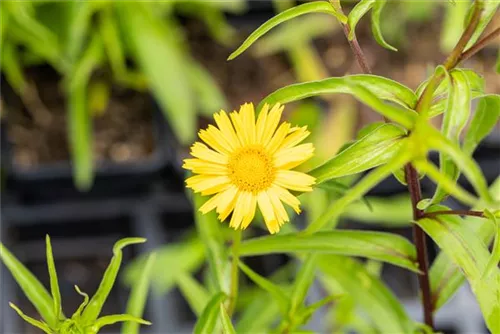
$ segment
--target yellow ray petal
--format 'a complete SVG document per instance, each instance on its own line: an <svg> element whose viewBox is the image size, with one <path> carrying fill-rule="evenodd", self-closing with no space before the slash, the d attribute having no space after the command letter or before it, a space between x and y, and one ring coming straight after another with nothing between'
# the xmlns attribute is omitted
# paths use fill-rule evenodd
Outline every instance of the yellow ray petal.
<svg viewBox="0 0 500 334"><path fill-rule="evenodd" d="M315 178L304 173L288 170L278 170L276 174L276 178L274 182L277 185L292 190L305 192L308 191L312 191L312 186L315 182Z"/></svg>
<svg viewBox="0 0 500 334"><path fill-rule="evenodd" d="M224 221L229 215L234 208L236 201L238 197L238 189L233 184L231 187L224 191L224 192L220 200L216 211L219 215L219 220Z"/></svg>
<svg viewBox="0 0 500 334"><path fill-rule="evenodd" d="M229 224L231 228L237 229L239 228L245 216L247 208L246 209L247 201L247 195L249 195L249 193L245 192L240 192L235 204L234 210Z"/></svg>
<svg viewBox="0 0 500 334"><path fill-rule="evenodd" d="M224 191L220 192L209 199L199 208L199 211L205 214L211 211L216 208L219 204L220 201L224 194Z"/></svg>
<svg viewBox="0 0 500 334"><path fill-rule="evenodd" d="M210 149L209 147L199 142L195 142L191 148L191 155L202 160L209 161L216 164L228 164L228 155L222 154Z"/></svg>
<svg viewBox="0 0 500 334"><path fill-rule="evenodd" d="M216 193L224 190L230 187L230 179L226 176L213 176L209 177L204 175L198 175L190 178L186 180L187 187L193 189L196 193L200 192L204 195L208 195Z"/></svg>
<svg viewBox="0 0 500 334"><path fill-rule="evenodd" d="M199 159L185 159L182 168L190 170L195 173L200 174L223 175L228 175L228 170L225 165L217 164Z"/></svg>
<svg viewBox="0 0 500 334"><path fill-rule="evenodd" d="M243 118L244 124L243 124L247 133L247 137L249 141L250 144L255 144L256 133L255 120L255 114L254 107L252 103L247 103L243 111L244 112L244 116Z"/></svg>
<svg viewBox="0 0 500 334"><path fill-rule="evenodd" d="M279 150L275 153L274 157L275 161L275 167L279 169L291 169L299 165L313 156L314 150L314 146L310 143L302 144L298 146L293 147Z"/></svg>
<svg viewBox="0 0 500 334"><path fill-rule="evenodd" d="M280 226L289 221L289 218L287 213L283 205L276 194L271 191L268 190L267 193L273 207L274 212L278 222Z"/></svg>
<svg viewBox="0 0 500 334"><path fill-rule="evenodd" d="M274 153L281 145L283 141L287 134L290 127L290 123L285 122L280 125L280 126L272 138L268 143L266 146L266 148L270 154L274 154Z"/></svg>
<svg viewBox="0 0 500 334"><path fill-rule="evenodd" d="M280 148L281 149L289 148L295 146L301 142L310 135L310 132L308 131L306 126L305 126L301 128L295 128L294 131L290 132L290 130L288 136L284 139Z"/></svg>
<svg viewBox="0 0 500 334"><path fill-rule="evenodd" d="M256 143L259 144L264 144L262 139L264 134L267 121L269 106L266 102L262 108L257 119L256 130Z"/></svg>
<svg viewBox="0 0 500 334"><path fill-rule="evenodd" d="M267 119L266 125L264 127L264 133L261 141L263 145L267 145L267 144L271 139L277 127L281 117L284 106L280 106L279 104L275 104L269 113Z"/></svg>
<svg viewBox="0 0 500 334"><path fill-rule="evenodd" d="M273 184L270 189L269 191L273 192L278 196L280 200L290 206L297 214L301 213L300 205L300 201L286 189L281 187L274 184Z"/></svg>
<svg viewBox="0 0 500 334"><path fill-rule="evenodd" d="M221 110L218 114L216 113L214 114L214 118L216 123L223 135L227 138L229 143L231 144L233 149L236 149L241 146L241 144L238 138L231 122L228 116L225 111Z"/></svg>
<svg viewBox="0 0 500 334"><path fill-rule="evenodd" d="M236 129L236 133L242 145L242 146L250 144L249 139L245 130L243 121L242 117L243 115L237 112L233 111L230 115L232 121L235 129Z"/></svg>
<svg viewBox="0 0 500 334"><path fill-rule="evenodd" d="M265 223L270 233L273 234L278 232L280 228L279 224L275 216L274 209L271 203L271 201L266 191L263 191L258 194L257 201L261 212L264 218Z"/></svg>
<svg viewBox="0 0 500 334"><path fill-rule="evenodd" d="M252 221L255 215L256 208L257 202L257 196L254 195L250 193L248 193L246 207L246 213L242 223L241 226L242 229L246 229L248 226Z"/></svg>
<svg viewBox="0 0 500 334"><path fill-rule="evenodd" d="M206 130L201 130L199 133L199 137L207 144L214 149L220 153L225 154L230 154L231 150L230 146L228 145L221 132L215 127L210 124Z"/></svg>

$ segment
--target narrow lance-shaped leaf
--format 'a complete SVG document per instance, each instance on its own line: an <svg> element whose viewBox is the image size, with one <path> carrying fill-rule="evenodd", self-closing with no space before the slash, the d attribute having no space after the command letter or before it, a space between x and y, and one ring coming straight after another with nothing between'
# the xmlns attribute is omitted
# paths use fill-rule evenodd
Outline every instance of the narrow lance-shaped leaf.
<svg viewBox="0 0 500 334"><path fill-rule="evenodd" d="M177 276L177 283L180 290L190 307L197 316L200 316L210 299L210 294L208 290L203 286L194 278L190 275L184 272L180 272Z"/></svg>
<svg viewBox="0 0 500 334"><path fill-rule="evenodd" d="M193 333L196 334L211 334L213 333L219 317L220 307L222 303L226 298L226 294L219 292L211 298L203 311L196 324Z"/></svg>
<svg viewBox="0 0 500 334"><path fill-rule="evenodd" d="M254 43L259 38L273 28L280 24L298 16L310 13L325 13L333 15L342 22L346 23L346 17L342 14L335 10L333 6L326 2L320 1L314 1L316 2L307 3L291 8L278 14L263 24L258 28L243 42L241 46L228 57L228 60L232 60L242 53Z"/></svg>
<svg viewBox="0 0 500 334"><path fill-rule="evenodd" d="M395 170L405 165L411 158L411 152L407 149L407 145L403 145L400 150L390 161L371 172L355 185L351 189L347 194L329 206L325 212L318 218L311 223L305 231L306 234L311 234L320 230L335 222L335 218L339 217L346 207L364 195L373 187L387 177Z"/></svg>
<svg viewBox="0 0 500 334"><path fill-rule="evenodd" d="M413 333L413 322L405 311L403 306L381 280L367 272L363 265L355 260L349 257L330 255L320 255L318 262L318 267L328 278L333 280L344 290L346 294L354 299L355 305L359 307L368 316L380 333Z"/></svg>
<svg viewBox="0 0 500 334"><path fill-rule="evenodd" d="M392 124L384 124L379 126L365 136L355 142L347 148L322 165L310 171L309 174L315 177L318 184L328 180L348 175L356 174L383 164L390 160L399 150L404 143L401 139L406 136L406 132L402 128Z"/></svg>
<svg viewBox="0 0 500 334"><path fill-rule="evenodd" d="M25 321L33 326L38 328L44 332L48 334L54 333L52 331L47 324L32 318L24 314L17 306L12 303L9 303L10 307L15 310L20 317Z"/></svg>
<svg viewBox="0 0 500 334"><path fill-rule="evenodd" d="M272 282L268 279L258 274L246 265L241 261L238 262L239 266L241 269L253 282L266 291L276 300L282 312L285 313L288 305L289 305L289 299L286 294L284 290L278 285Z"/></svg>
<svg viewBox="0 0 500 334"><path fill-rule="evenodd" d="M133 53L140 67L147 77L152 90L163 112L168 119L177 137L183 144L192 142L195 132L195 100L188 81L186 69L188 65L176 38L176 26L171 22L165 21L149 12L150 8L139 2L127 2L115 7L118 11L122 29L131 43Z"/></svg>
<svg viewBox="0 0 500 334"><path fill-rule="evenodd" d="M221 302L220 307L220 311L222 326L222 330L223 334L236 334L236 332L234 328L230 318L225 308Z"/></svg>
<svg viewBox="0 0 500 334"><path fill-rule="evenodd" d="M25 295L48 325L52 328L56 327L57 320L56 315L54 312L54 303L52 298L47 290L40 282L2 243L0 243L0 258L10 272Z"/></svg>
<svg viewBox="0 0 500 334"><path fill-rule="evenodd" d="M449 86L448 105L444 115L441 132L451 141L458 144L460 134L466 124L470 114L471 100L470 87L468 83L467 78L460 70L456 70L447 75L449 82ZM446 154L441 152L439 156L440 160L440 168L441 172L453 180L457 180L460 174L458 167L455 164ZM441 202L448 195L439 183L430 203L433 204Z"/></svg>
<svg viewBox="0 0 500 334"><path fill-rule="evenodd" d="M121 314L117 315L112 315L104 316L96 320L94 324L90 327L96 332L93 333L98 333L101 328L105 326L112 325L119 322L132 322L144 325L151 325L151 322L142 319L131 315L125 314Z"/></svg>
<svg viewBox="0 0 500 334"><path fill-rule="evenodd" d="M348 25L350 30L348 36L349 40L350 40L354 39L356 26L359 21L373 6L376 2L376 0L360 0L355 6L349 14L348 17Z"/></svg>
<svg viewBox="0 0 500 334"><path fill-rule="evenodd" d="M259 105L258 109L266 103L272 105L276 103L281 103L283 104L319 95L337 93L351 94L357 99L370 107L375 111L407 128L412 128L417 115L414 111L384 103L383 100L396 100L400 103L406 103L406 97L395 96L394 91L389 87L397 87L401 89L401 85L395 84L391 81L382 79L378 77L365 75L362 79L346 77L333 78L290 85L277 90L265 98ZM379 82L386 85L374 88L373 82ZM365 79L369 79L369 83L367 83Z"/></svg>
<svg viewBox="0 0 500 334"><path fill-rule="evenodd" d="M309 289L313 282L315 277L316 260L316 256L312 255L307 257L302 264L298 272L292 287L292 290L290 298L290 302L289 313L292 317L304 303Z"/></svg>
<svg viewBox="0 0 500 334"><path fill-rule="evenodd" d="M450 259L444 252L441 252L433 263L430 269L430 279L432 295L435 301L434 309L437 310L448 301L463 283L465 279L461 271ZM487 220L480 217L468 216L463 219L463 224L468 227L483 241L485 245L489 245L494 238L495 232L494 226ZM496 200L500 200L500 178L497 179L490 188L490 192ZM477 210L484 210L485 204L480 202L472 209Z"/></svg>
<svg viewBox="0 0 500 334"><path fill-rule="evenodd" d="M397 51L397 49L385 41L381 30L380 19L381 13L387 1L385 0L374 1L371 18L371 29L375 39L379 45L385 48L393 51Z"/></svg>
<svg viewBox="0 0 500 334"><path fill-rule="evenodd" d="M10 85L16 92L18 95L23 96L26 85L26 82L21 64L19 55L16 49L15 44L7 40L8 41L2 41L1 60L1 69L4 74L7 81Z"/></svg>
<svg viewBox="0 0 500 334"><path fill-rule="evenodd" d="M133 284L127 304L126 312L127 314L138 318L142 318L147 299L148 294L155 261L156 259L156 253L151 253L144 264L141 277ZM134 334L139 333L139 326L140 322L134 321L128 321L123 324L121 334Z"/></svg>
<svg viewBox="0 0 500 334"><path fill-rule="evenodd" d="M500 115L500 95L485 95L479 99L479 102L476 110L464 139L463 150L466 154L471 155L482 140L493 130L499 119Z"/></svg>
<svg viewBox="0 0 500 334"><path fill-rule="evenodd" d="M365 231L345 230L334 230L336 231L320 232L308 235L296 234L289 234L256 238L247 240L240 245L240 255L244 256L263 255L273 253L286 253L290 252L297 253L327 253L351 256L359 256L391 263L418 272L418 266L416 263L416 251L413 245L406 239L389 233Z"/></svg>
<svg viewBox="0 0 500 334"><path fill-rule="evenodd" d="M54 302L54 312L58 320L62 314L61 297L56 269L54 260L53 256L51 243L49 235L46 235L46 251L47 263L50 280L50 284L52 297Z"/></svg>
<svg viewBox="0 0 500 334"><path fill-rule="evenodd" d="M487 182L478 165L472 158L462 151L458 145L452 142L438 131L430 126L426 126L425 133L426 131L426 140L429 146L448 155L455 163L470 182L479 195L489 204L493 203L493 200L488 190Z"/></svg>
<svg viewBox="0 0 500 334"><path fill-rule="evenodd" d="M500 4L497 0L485 0L480 2L484 4L483 12L482 11L478 25L474 31L465 49L467 50L469 48L477 42L484 31L488 24L492 19L497 11L498 7ZM473 10L473 7L470 8Z"/></svg>
<svg viewBox="0 0 500 334"><path fill-rule="evenodd" d="M497 269L500 261L500 224L497 218L493 213L488 210L484 210L484 214L494 225L495 230L495 234L493 246L490 258L482 275L482 279L488 278L495 269Z"/></svg>
<svg viewBox="0 0 500 334"><path fill-rule="evenodd" d="M86 325L90 325L97 319L106 300L115 282L122 260L123 255L122 250L124 247L134 244L143 243L147 240L143 238L125 238L116 242L113 248L113 253L114 255L109 264L105 272L102 280L96 292L83 312L82 317L82 323Z"/></svg>

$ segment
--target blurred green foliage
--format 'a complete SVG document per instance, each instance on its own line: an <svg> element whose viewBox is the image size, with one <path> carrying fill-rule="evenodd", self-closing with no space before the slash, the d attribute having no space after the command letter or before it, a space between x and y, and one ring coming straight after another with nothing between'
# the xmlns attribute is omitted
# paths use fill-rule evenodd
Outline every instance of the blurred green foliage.
<svg viewBox="0 0 500 334"><path fill-rule="evenodd" d="M245 2L241 0L219 1L191 1L141 2L94 1L1 1L0 41L1 45L1 70L8 82L22 98L32 94L30 84L24 74L24 69L30 66L48 64L58 71L62 78L62 88L68 102L68 133L74 165L75 182L79 189L86 190L92 185L93 177L92 136L92 116L103 112L108 102L111 86L115 85L141 91L150 90L170 123L180 143L185 144L191 143L196 132L196 116L198 112L209 114L227 106L226 99L207 70L191 56L180 16L189 17L202 21L210 35L216 42L227 45L233 41L234 31L225 19L224 12L240 13L245 10ZM109 73L106 82L93 75L97 71Z"/></svg>

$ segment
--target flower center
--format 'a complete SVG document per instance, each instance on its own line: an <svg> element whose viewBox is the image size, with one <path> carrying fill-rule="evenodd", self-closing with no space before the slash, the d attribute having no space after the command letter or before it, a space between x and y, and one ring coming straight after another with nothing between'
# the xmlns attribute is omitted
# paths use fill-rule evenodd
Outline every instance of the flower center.
<svg viewBox="0 0 500 334"><path fill-rule="evenodd" d="M229 176L234 184L241 190L250 192L257 193L270 187L275 178L275 170L272 158L269 155L262 146L256 146L243 147L233 153L229 161Z"/></svg>

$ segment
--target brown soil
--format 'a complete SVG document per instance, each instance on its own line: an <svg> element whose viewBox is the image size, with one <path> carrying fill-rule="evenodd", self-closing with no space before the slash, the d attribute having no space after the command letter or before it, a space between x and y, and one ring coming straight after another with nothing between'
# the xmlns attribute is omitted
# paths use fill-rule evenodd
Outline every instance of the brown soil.
<svg viewBox="0 0 500 334"><path fill-rule="evenodd" d="M67 116L66 102L60 88L60 78L53 70L44 67L30 68L26 73L28 79L32 82L37 91L31 94L30 108L26 108L16 95L10 94L4 94L7 122L7 133L9 141L13 144L13 154L14 164L21 168L28 168L34 165L71 160L68 145L66 116ZM104 112L93 117L93 138L94 160L98 163L108 160L119 162L146 158L154 149L152 126L152 101L148 95L126 90L114 89L110 100Z"/></svg>

